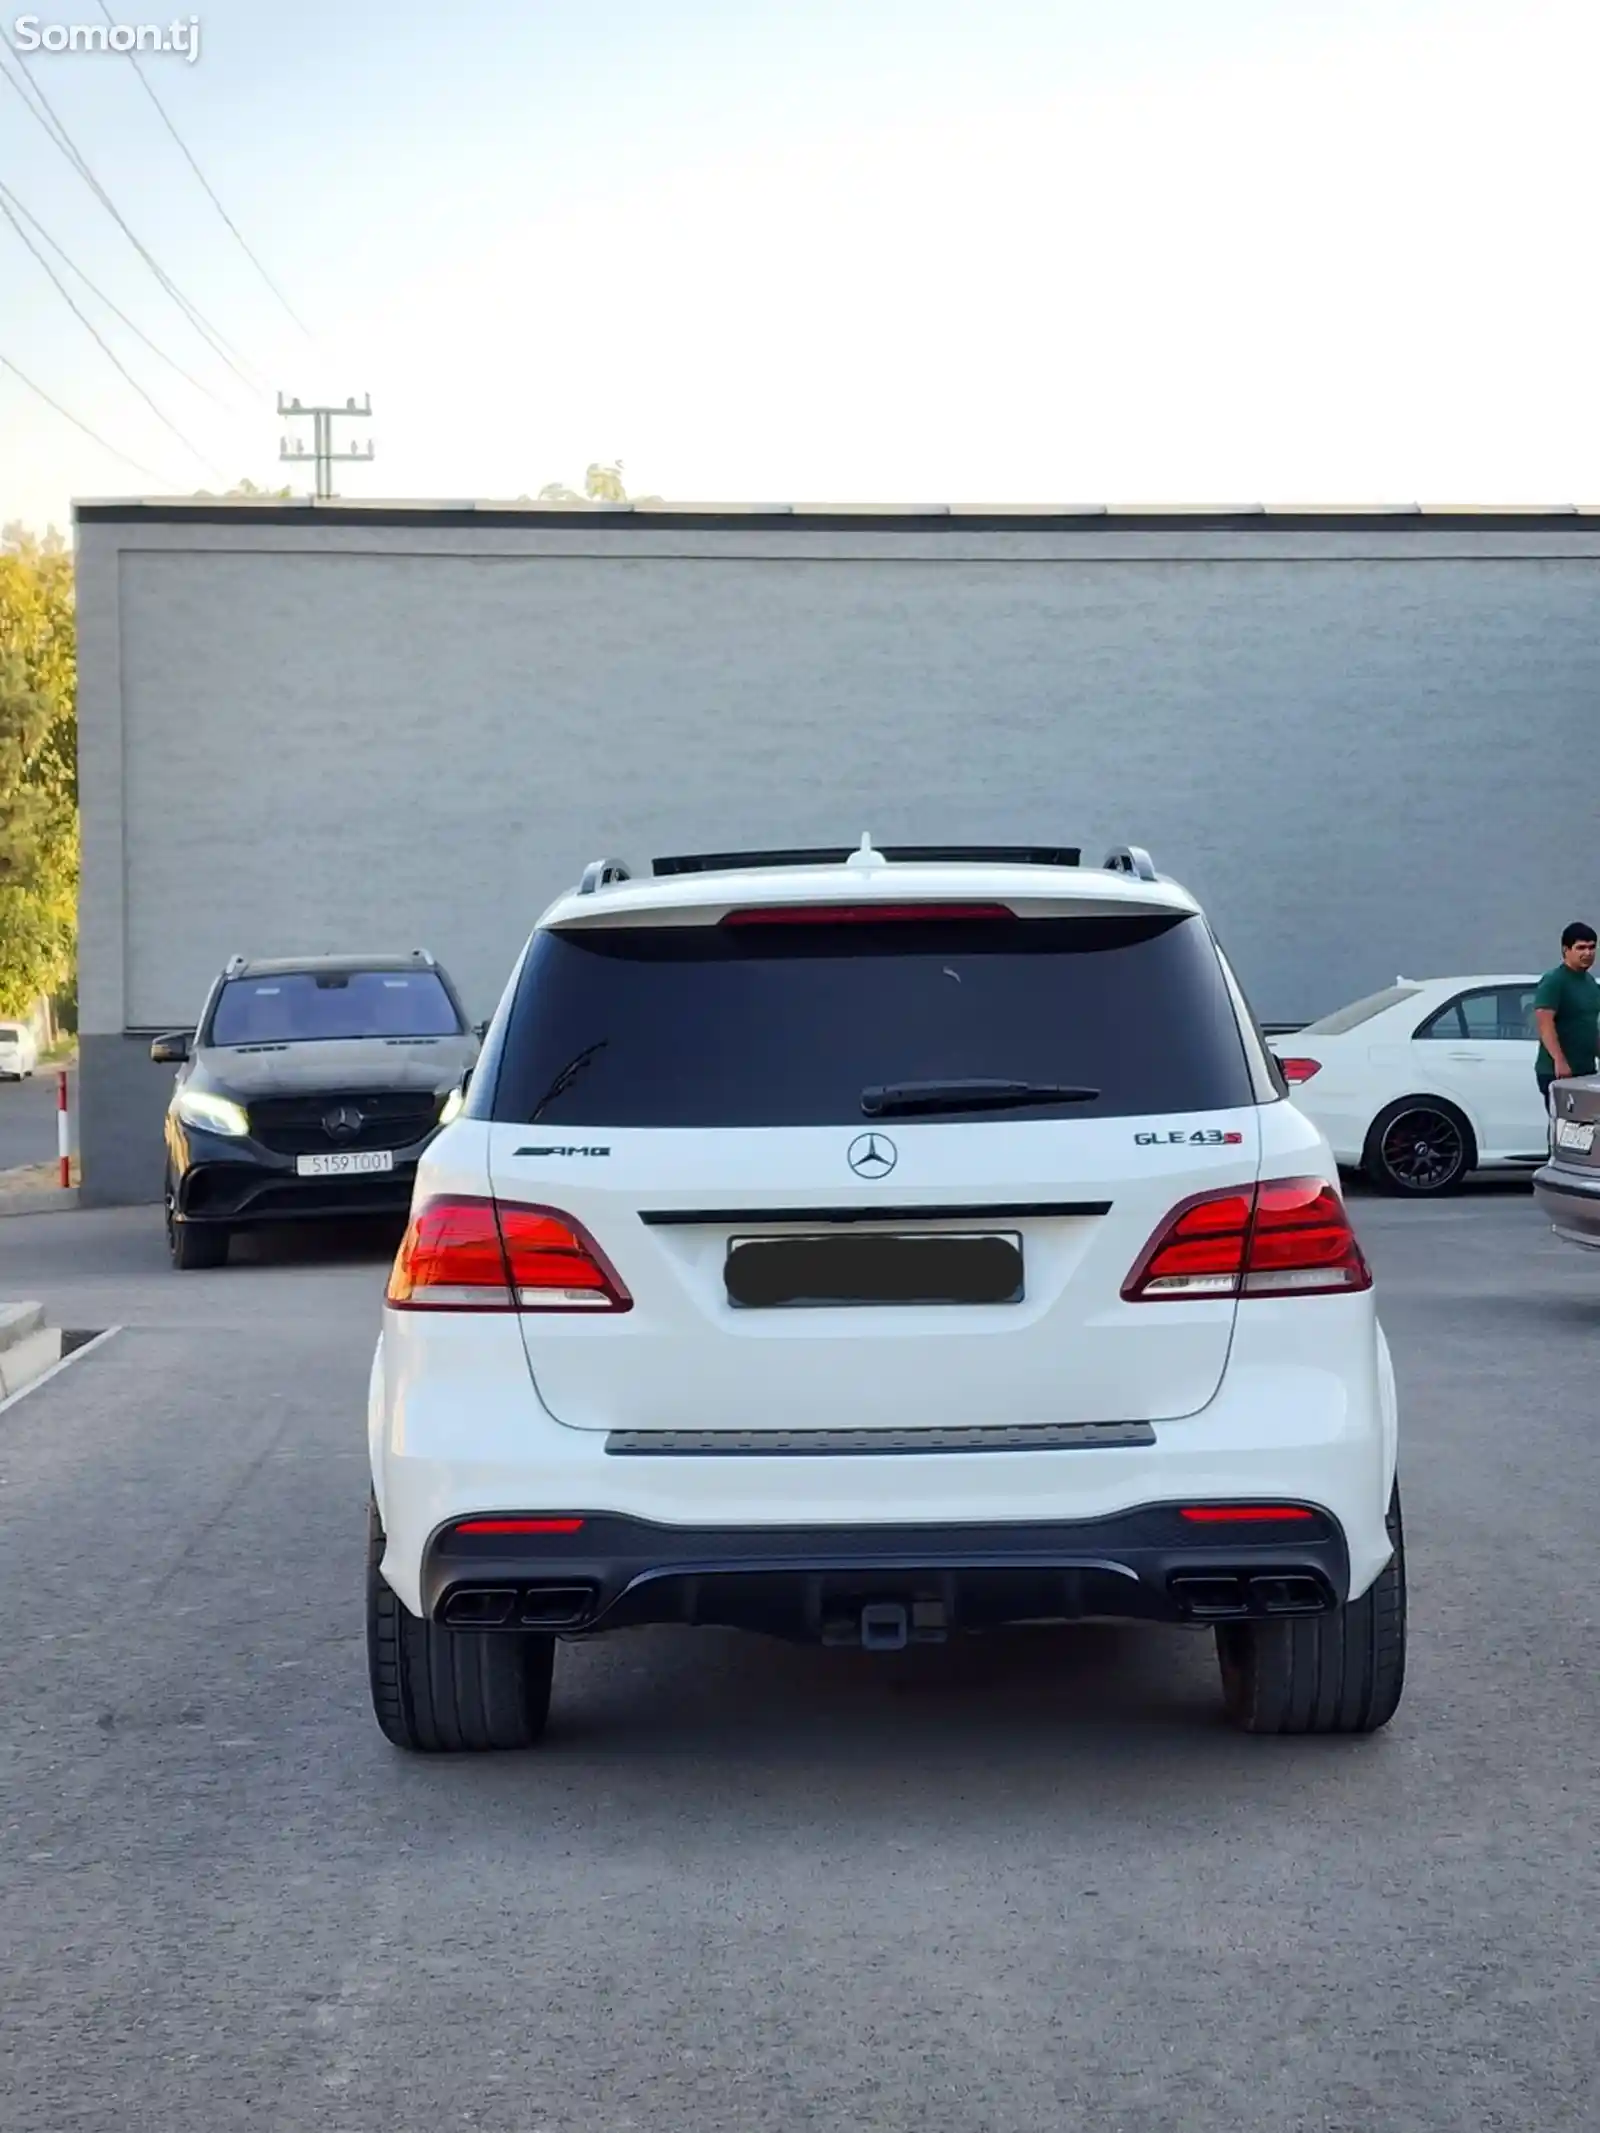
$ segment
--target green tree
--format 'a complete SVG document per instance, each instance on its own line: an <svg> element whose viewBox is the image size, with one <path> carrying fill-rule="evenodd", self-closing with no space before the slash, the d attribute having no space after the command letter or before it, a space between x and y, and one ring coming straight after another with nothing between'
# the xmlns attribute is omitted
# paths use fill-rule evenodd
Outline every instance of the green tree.
<svg viewBox="0 0 1600 2133"><path fill-rule="evenodd" d="M577 503L587 501L619 504L660 503L660 497L631 496L625 485L622 462L618 460L610 463L591 463L585 474L584 491L580 493L561 482L548 483L538 494L536 501L543 503Z"/></svg>
<svg viewBox="0 0 1600 2133"><path fill-rule="evenodd" d="M51 725L51 709L45 697L31 682L21 657L13 652L0 653L0 887L12 887L33 879L41 863L50 822L49 798L31 775Z"/></svg>
<svg viewBox="0 0 1600 2133"><path fill-rule="evenodd" d="M74 959L78 840L76 775L75 656L72 561L64 539L53 530L40 537L12 524L0 529L0 1012L23 1012L42 994L58 992L71 978Z"/></svg>
<svg viewBox="0 0 1600 2133"><path fill-rule="evenodd" d="M294 492L287 486L276 489L270 489L255 483L247 477L242 477L236 485L221 493L226 498L246 497L267 500L291 500ZM203 489L192 493L199 498L212 498L216 492Z"/></svg>

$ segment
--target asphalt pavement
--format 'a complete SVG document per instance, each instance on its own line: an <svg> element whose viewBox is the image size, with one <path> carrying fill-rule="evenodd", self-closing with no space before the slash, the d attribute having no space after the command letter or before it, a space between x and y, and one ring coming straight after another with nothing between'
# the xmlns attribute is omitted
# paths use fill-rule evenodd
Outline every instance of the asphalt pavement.
<svg viewBox="0 0 1600 2133"><path fill-rule="evenodd" d="M31 1081L0 1081L0 1171L51 1161L58 1154L57 1123L57 1069L42 1064ZM69 1102L75 1094L75 1086L69 1086Z"/></svg>
<svg viewBox="0 0 1600 2133"><path fill-rule="evenodd" d="M1081 1629L879 1659L659 1629L561 1655L549 1742L527 1757L411 1761L387 1748L367 1714L361 1623L365 1382L389 1235L278 1244L264 1261L181 1277L167 1271L154 1210L0 1219L0 1294L41 1296L68 1327L126 1329L0 1415L1 1768L0 2121L10 2133L754 2133L1173 2133L1468 2133L1594 2127L1597 1674L1593 1504L1600 1499L1600 1264L1554 1242L1521 1189L1430 1207L1358 1202L1401 1377L1413 1602L1412 1683L1395 1725L1373 1741L1251 1741L1221 1725L1209 1641L1196 1633Z"/></svg>

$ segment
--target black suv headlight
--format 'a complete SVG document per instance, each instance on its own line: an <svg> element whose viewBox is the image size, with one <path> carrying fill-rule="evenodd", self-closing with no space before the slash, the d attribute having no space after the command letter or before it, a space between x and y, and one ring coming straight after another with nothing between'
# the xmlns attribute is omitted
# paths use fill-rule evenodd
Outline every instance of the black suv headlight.
<svg viewBox="0 0 1600 2133"><path fill-rule="evenodd" d="M216 1093L202 1090L185 1089L176 1096L173 1105L174 1113L184 1124L225 1137L245 1137L249 1130L248 1115L244 1107L231 1099Z"/></svg>

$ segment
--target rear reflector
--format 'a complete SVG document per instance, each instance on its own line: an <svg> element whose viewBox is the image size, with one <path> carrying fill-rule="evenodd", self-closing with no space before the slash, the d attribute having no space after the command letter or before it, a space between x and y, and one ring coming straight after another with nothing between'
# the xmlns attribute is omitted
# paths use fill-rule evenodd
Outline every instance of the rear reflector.
<svg viewBox="0 0 1600 2133"><path fill-rule="evenodd" d="M1303 1507L1248 1505L1206 1505L1182 1508L1180 1515L1186 1521L1202 1524L1270 1523L1311 1520L1315 1514Z"/></svg>
<svg viewBox="0 0 1600 2133"><path fill-rule="evenodd" d="M1285 1081L1292 1086L1303 1084L1311 1079L1322 1070L1320 1061L1304 1057L1280 1058L1278 1062Z"/></svg>
<svg viewBox="0 0 1600 2133"><path fill-rule="evenodd" d="M978 903L921 903L903 904L871 903L863 905L781 905L741 908L729 911L720 923L731 926L774 925L873 924L891 922L951 922L1013 920L1016 914L1005 905Z"/></svg>
<svg viewBox="0 0 1600 2133"><path fill-rule="evenodd" d="M1268 1181L1251 1189L1204 1196L1177 1207L1136 1264L1122 1290L1124 1301L1189 1301L1225 1297L1243 1298L1366 1291L1373 1283L1338 1192L1322 1179Z"/></svg>
<svg viewBox="0 0 1600 2133"><path fill-rule="evenodd" d="M392 1269L386 1300L390 1308L471 1311L526 1311L627 1310L632 1300L597 1246L574 1220L551 1209L469 1196L443 1196L424 1202L413 1214Z"/></svg>
<svg viewBox="0 0 1600 2133"><path fill-rule="evenodd" d="M457 1535L568 1535L581 1531L585 1522L581 1517L557 1518L476 1519L458 1523L453 1530Z"/></svg>

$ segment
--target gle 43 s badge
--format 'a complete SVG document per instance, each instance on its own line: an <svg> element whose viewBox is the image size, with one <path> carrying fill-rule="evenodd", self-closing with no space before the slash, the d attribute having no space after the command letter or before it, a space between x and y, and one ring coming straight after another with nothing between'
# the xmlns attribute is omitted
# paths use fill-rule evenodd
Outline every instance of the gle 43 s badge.
<svg viewBox="0 0 1600 2133"><path fill-rule="evenodd" d="M1138 1132L1134 1137L1137 1146L1189 1145L1241 1145L1244 1137L1240 1131L1217 1129L1186 1130L1165 1132Z"/></svg>

